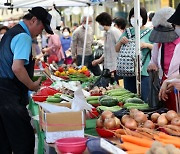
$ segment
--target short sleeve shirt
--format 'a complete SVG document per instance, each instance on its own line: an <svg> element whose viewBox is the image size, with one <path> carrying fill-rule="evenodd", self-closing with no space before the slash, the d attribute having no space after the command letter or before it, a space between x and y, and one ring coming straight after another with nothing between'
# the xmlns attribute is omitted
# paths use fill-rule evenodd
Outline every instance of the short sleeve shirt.
<svg viewBox="0 0 180 154"><path fill-rule="evenodd" d="M11 44L11 49L14 55L14 60L24 60L24 63L25 65L29 64L29 57L31 52L32 44L32 40L30 32L28 28L24 22L22 21L21 21L18 23L22 26L26 33L21 33L17 35L12 39Z"/></svg>

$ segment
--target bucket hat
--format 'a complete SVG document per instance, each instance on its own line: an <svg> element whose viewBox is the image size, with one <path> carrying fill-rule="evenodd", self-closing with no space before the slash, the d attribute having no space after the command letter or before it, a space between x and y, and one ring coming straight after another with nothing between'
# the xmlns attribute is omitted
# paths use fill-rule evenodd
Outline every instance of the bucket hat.
<svg viewBox="0 0 180 154"><path fill-rule="evenodd" d="M177 7L175 12L167 21L171 23L176 25L180 25L180 2L178 6L179 7Z"/></svg>
<svg viewBox="0 0 180 154"><path fill-rule="evenodd" d="M50 34L53 34L53 32L50 26L52 16L43 8L41 7L35 7L30 10L28 10L33 16L37 17L37 19L41 20L45 28L45 31Z"/></svg>
<svg viewBox="0 0 180 154"><path fill-rule="evenodd" d="M168 19L172 16L175 11L173 8L169 7L165 8L163 8L157 11L152 19L152 23L154 27L149 38L150 41L156 43L163 43L172 42L179 37L178 36L174 31L174 28L171 23L167 22Z"/></svg>

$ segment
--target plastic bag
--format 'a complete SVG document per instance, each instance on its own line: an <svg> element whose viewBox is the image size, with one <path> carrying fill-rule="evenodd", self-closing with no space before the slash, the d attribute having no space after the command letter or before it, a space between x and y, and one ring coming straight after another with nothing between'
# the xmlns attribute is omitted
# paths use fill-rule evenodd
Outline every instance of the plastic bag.
<svg viewBox="0 0 180 154"><path fill-rule="evenodd" d="M109 70L110 69L104 69L101 75L94 84L93 87L98 86L98 87L102 87L106 88L108 85L113 83L114 81L112 77L111 78L111 74Z"/></svg>
<svg viewBox="0 0 180 154"><path fill-rule="evenodd" d="M104 51L103 46L98 46L98 48L94 50L94 54L92 55L94 55L94 59L99 59L103 54L104 53L103 49Z"/></svg>
<svg viewBox="0 0 180 154"><path fill-rule="evenodd" d="M148 103L150 108L157 109L162 107L162 103L163 102L159 101L159 97L158 97L160 89L160 81L159 77L158 73L159 75L158 71L151 71L147 72L149 73L150 80L149 78L150 86L149 95L148 99Z"/></svg>

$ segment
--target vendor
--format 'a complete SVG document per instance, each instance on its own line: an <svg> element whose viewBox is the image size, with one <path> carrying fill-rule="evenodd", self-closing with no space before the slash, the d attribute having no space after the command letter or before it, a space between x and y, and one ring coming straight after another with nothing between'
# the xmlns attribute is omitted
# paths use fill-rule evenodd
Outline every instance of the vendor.
<svg viewBox="0 0 180 154"><path fill-rule="evenodd" d="M31 79L33 75L34 62L32 59L32 53L31 49L32 45L32 39L38 36L42 31L44 29L51 34L53 33L50 27L51 16L44 8L40 7L34 7L23 17L23 21L21 21L15 26L6 32L2 39L0 43L0 98L1 96L0 103L0 154L9 154L13 153L18 154L34 154L35 139L34 132L30 122L30 118L26 106L28 103L28 90L36 91L40 88L40 84L41 78L34 82Z"/></svg>

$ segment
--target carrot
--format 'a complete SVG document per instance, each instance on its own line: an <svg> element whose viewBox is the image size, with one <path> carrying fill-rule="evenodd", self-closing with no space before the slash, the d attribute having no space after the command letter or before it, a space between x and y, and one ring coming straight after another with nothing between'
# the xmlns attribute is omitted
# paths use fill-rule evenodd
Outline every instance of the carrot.
<svg viewBox="0 0 180 154"><path fill-rule="evenodd" d="M168 139L161 139L161 143L162 142L166 144L172 144L176 146L178 148L180 148L180 142L176 141L178 140Z"/></svg>
<svg viewBox="0 0 180 154"><path fill-rule="evenodd" d="M135 130L140 131L152 134L157 134L157 130L156 132L155 130L148 128L139 127Z"/></svg>
<svg viewBox="0 0 180 154"><path fill-rule="evenodd" d="M176 131L180 132L180 127L179 126L171 125L166 125L163 127L169 128Z"/></svg>
<svg viewBox="0 0 180 154"><path fill-rule="evenodd" d="M114 132L117 134L125 135L125 130L123 129L118 129Z"/></svg>
<svg viewBox="0 0 180 154"><path fill-rule="evenodd" d="M169 128L164 128L164 129L167 133L171 135L180 136L180 132L173 130Z"/></svg>
<svg viewBox="0 0 180 154"><path fill-rule="evenodd" d="M144 150L144 151L148 149L149 149L149 148L141 146L128 142L123 142L123 143L119 145L121 149L129 151L134 151L136 148L136 152L138 150Z"/></svg>
<svg viewBox="0 0 180 154"><path fill-rule="evenodd" d="M145 154L146 153L148 149L144 150L139 150L141 151L137 150L131 151L126 151L127 154Z"/></svg>
<svg viewBox="0 0 180 154"><path fill-rule="evenodd" d="M153 142L153 141L146 139L133 136L129 135L121 135L121 140L122 138L123 142L128 142L136 144L142 146L150 148Z"/></svg>
<svg viewBox="0 0 180 154"><path fill-rule="evenodd" d="M153 139L153 135L150 134L146 132L138 132L143 135L148 139L152 140Z"/></svg>
<svg viewBox="0 0 180 154"><path fill-rule="evenodd" d="M168 139L177 140L180 142L180 138L178 137L173 136L160 132L159 135L160 138Z"/></svg>
<svg viewBox="0 0 180 154"><path fill-rule="evenodd" d="M125 131L127 135L131 135L136 137L143 138L150 139L150 138L136 131L131 131L130 129L126 129L126 131Z"/></svg>

